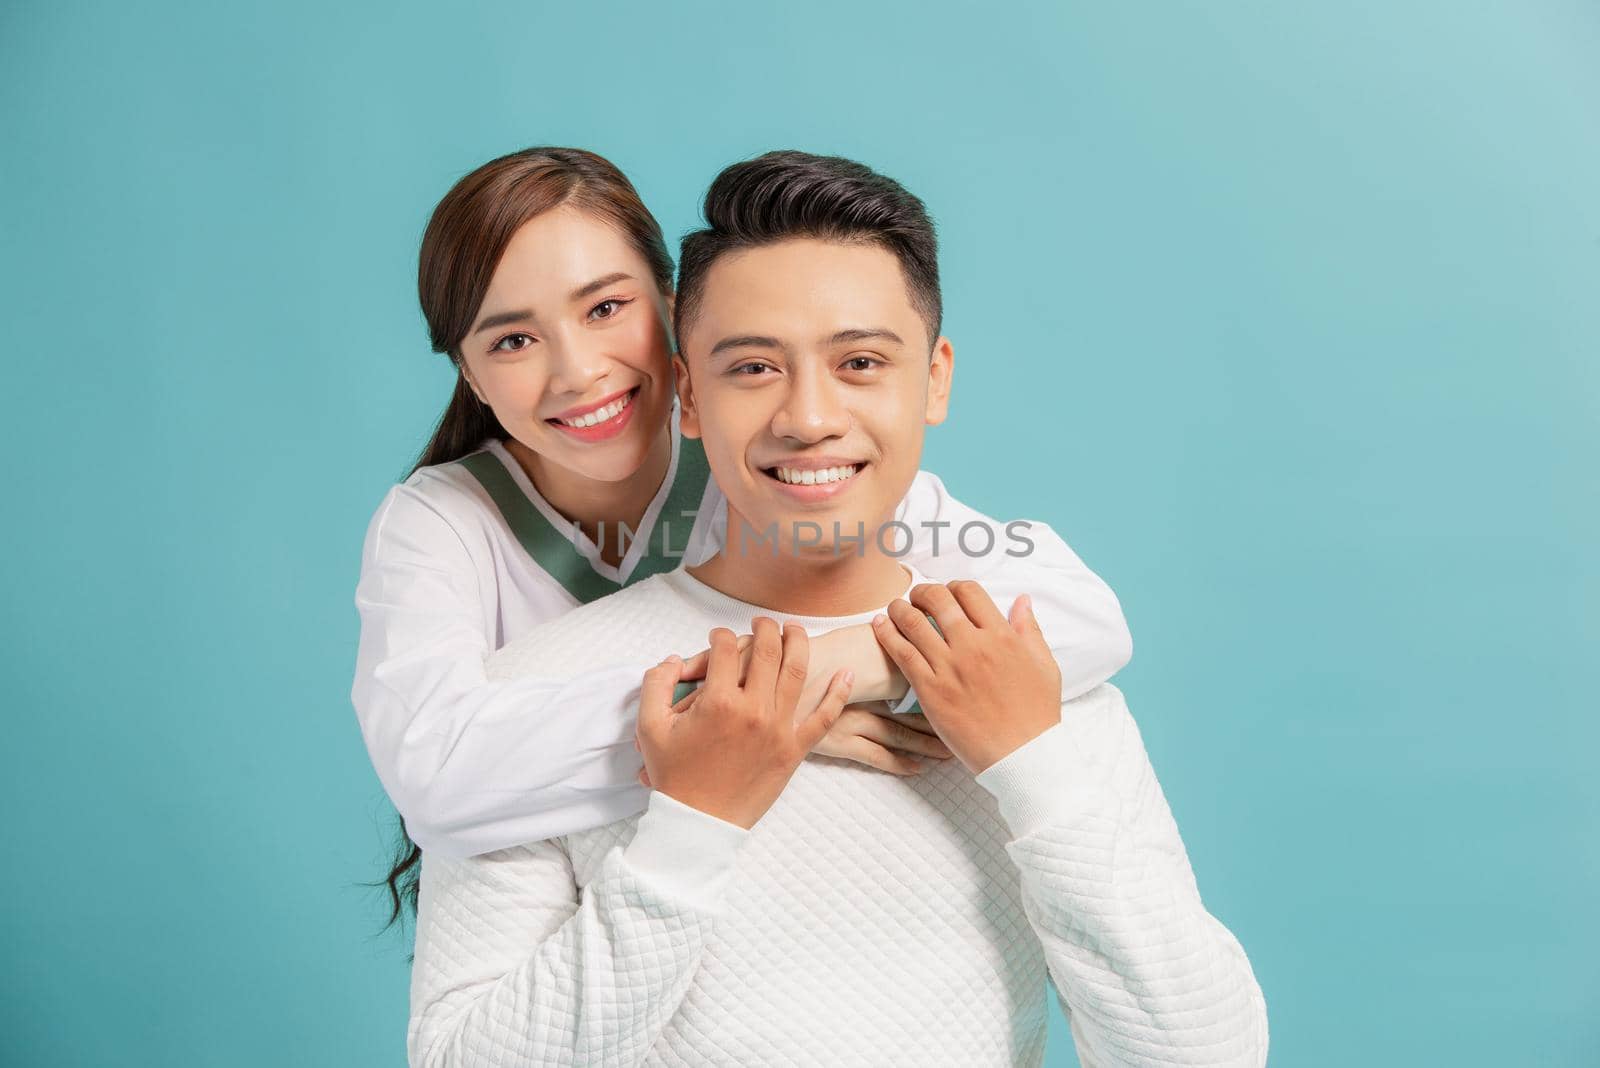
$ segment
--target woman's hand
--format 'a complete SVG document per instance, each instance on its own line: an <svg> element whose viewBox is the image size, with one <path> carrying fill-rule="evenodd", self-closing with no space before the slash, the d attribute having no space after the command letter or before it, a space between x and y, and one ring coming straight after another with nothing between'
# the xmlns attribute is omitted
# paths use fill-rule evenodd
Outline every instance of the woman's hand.
<svg viewBox="0 0 1600 1068"><path fill-rule="evenodd" d="M897 599L873 623L878 639L910 683L937 734L975 775L1060 722L1061 675L1025 596L1017 598L1007 619L979 583L958 579L948 585L921 583L909 591L909 600Z"/></svg>
<svg viewBox="0 0 1600 1068"><path fill-rule="evenodd" d="M955 754L939 739L923 713L888 715L889 701L848 705L830 730L813 749L813 753L851 760L884 771L904 776L920 774L928 765L920 757L938 760L948 759Z"/></svg>
<svg viewBox="0 0 1600 1068"><path fill-rule="evenodd" d="M850 760L884 771L904 776L916 775L926 769L926 759L945 760L955 755L939 738L923 713L888 715L889 702L877 701L847 705L831 728L810 752ZM697 688L672 707L674 712L687 710L700 692ZM641 786L651 786L647 771L642 767L637 777ZM640 748L636 732L635 747Z"/></svg>

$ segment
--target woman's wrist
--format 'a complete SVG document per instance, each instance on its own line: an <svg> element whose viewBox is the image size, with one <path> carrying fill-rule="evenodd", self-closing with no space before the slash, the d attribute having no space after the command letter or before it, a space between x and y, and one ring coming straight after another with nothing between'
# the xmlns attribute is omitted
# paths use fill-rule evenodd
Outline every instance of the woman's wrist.
<svg viewBox="0 0 1600 1068"><path fill-rule="evenodd" d="M848 668L856 673L849 699L851 703L878 701L896 702L905 695L909 684L875 637L869 624L858 624L832 630L811 640L807 681L802 690L801 711L809 710L819 703L834 672Z"/></svg>

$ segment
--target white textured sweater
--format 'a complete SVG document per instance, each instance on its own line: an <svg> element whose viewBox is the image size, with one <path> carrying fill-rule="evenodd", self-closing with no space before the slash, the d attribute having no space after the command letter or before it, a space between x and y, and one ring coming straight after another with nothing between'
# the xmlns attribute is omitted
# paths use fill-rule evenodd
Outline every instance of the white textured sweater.
<svg viewBox="0 0 1600 1068"><path fill-rule="evenodd" d="M1083 1065L1263 1064L1268 1040L1264 999L1239 942L1202 904L1182 841L1121 694L1108 683L1062 704L1062 721L975 777L953 758L906 778L816 754L805 759L776 803L750 831L651 791L644 813L591 830L460 860L424 854L408 1040L414 1065L1038 1065L1045 1049L1047 976L1054 981ZM812 634L872 617L795 617L735 601L680 570L657 575L540 626L490 659L491 678L583 668L631 652L643 667L702 642L715 625L747 633L754 614L797 620ZM632 747L615 759L640 766Z"/></svg>

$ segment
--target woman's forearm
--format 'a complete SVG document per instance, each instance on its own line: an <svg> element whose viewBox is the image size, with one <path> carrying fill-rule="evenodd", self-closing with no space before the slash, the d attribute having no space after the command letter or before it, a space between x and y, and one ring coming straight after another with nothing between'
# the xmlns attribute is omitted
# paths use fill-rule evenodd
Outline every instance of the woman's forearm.
<svg viewBox="0 0 1600 1068"><path fill-rule="evenodd" d="M852 704L874 701L896 702L905 695L908 688L907 681L876 639L869 624L858 624L835 629L810 639L810 655L807 679L796 711L803 715L819 703L833 674L846 667L856 673L849 699Z"/></svg>

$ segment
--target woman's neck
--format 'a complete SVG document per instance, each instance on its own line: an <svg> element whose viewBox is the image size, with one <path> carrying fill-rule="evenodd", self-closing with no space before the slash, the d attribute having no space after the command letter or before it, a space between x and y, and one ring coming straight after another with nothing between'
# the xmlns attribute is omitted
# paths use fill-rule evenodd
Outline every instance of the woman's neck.
<svg viewBox="0 0 1600 1068"><path fill-rule="evenodd" d="M577 524L587 537L600 545L602 559L613 566L618 565L632 542L623 543L620 527L624 525L635 535L642 534L638 527L650 503L665 479L671 460L671 424L663 424L643 463L632 475L615 482L587 478L559 465L550 463L512 437L504 441L506 448L528 475L541 496L563 517Z"/></svg>

